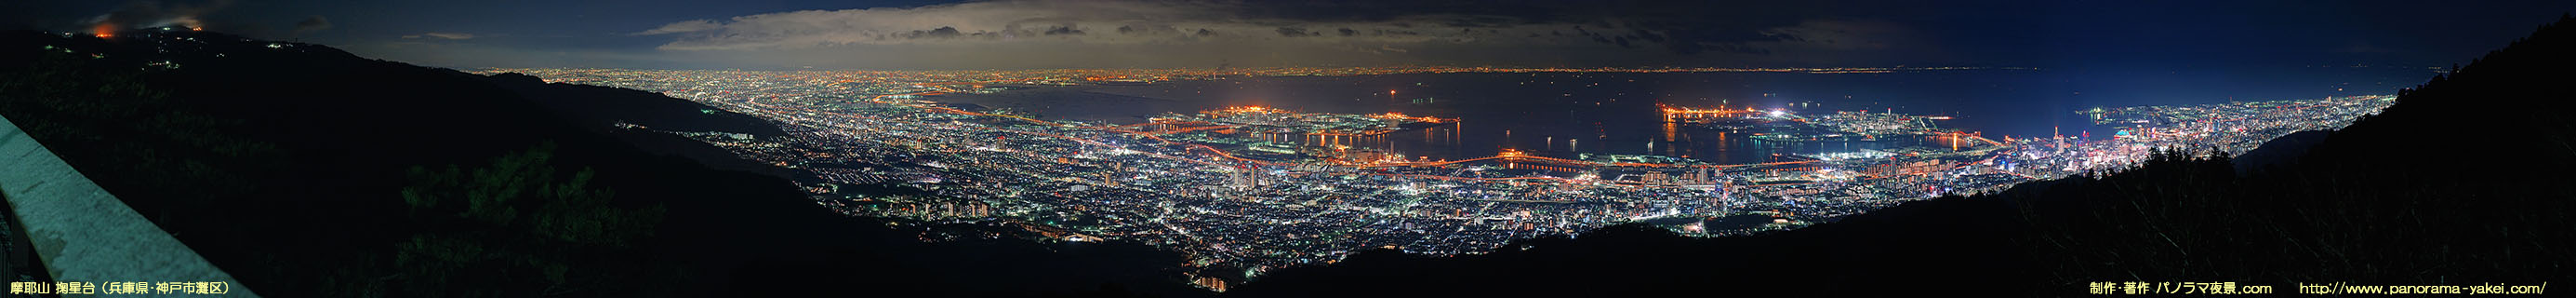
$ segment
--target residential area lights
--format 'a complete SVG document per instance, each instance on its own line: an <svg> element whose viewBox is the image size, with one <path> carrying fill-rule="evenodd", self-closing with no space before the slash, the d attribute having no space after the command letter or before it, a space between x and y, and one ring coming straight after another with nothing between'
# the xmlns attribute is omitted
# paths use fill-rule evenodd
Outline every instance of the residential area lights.
<svg viewBox="0 0 2576 298"><path fill-rule="evenodd" d="M1801 160L1723 165L1659 156L1554 157L1507 149L1489 157L1435 162L1306 137L1360 138L1408 126L1469 120L1392 113L1360 114L1297 113L1264 106L1242 106L1160 117L1148 123L1124 125L1050 121L989 111L970 111L894 96L935 92L984 93L1110 76L1149 81L1211 78L1202 71L1104 70L882 72L878 71L692 71L567 69L506 69L556 82L621 87L661 93L771 120L789 133L778 137L662 130L717 145L747 159L788 168L801 174L817 204L851 215L910 219L922 222L1006 222L1068 241L1133 241L1187 253L1197 265L1235 265L1256 270L1337 260L1353 252L1380 247L1437 255L1480 252L1513 240L1649 219L1766 216L1778 221L1739 226L1695 225L1686 232L1702 235L1728 235L1785 229L1929 197L1992 191L2018 183L2133 165L2158 148L2221 148L2231 154L2294 131L2335 128L2387 105L2381 97L2353 97L2216 105L2104 109L2102 118L2131 132L2122 138L2011 138L2003 142L1949 130L1923 134L1945 138L1940 147L1891 149L1879 153L1805 157ZM1921 116L1866 112L1802 115L1780 111L1665 107L1667 118L1752 116L1795 118L1821 132L1922 133ZM1264 70L1271 74L1350 74L1422 69L1298 69ZM855 190L908 188L902 195Z"/></svg>

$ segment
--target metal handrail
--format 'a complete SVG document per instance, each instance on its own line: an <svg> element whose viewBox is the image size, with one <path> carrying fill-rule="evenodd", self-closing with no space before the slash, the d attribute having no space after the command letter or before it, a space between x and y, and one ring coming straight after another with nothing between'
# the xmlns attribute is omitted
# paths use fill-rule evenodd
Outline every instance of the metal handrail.
<svg viewBox="0 0 2576 298"><path fill-rule="evenodd" d="M0 116L0 198L5 198L16 232L20 232L53 281L95 284L96 295L129 296L108 293L110 283L140 283L154 288L139 296L205 297L211 296L159 289L163 284L219 282L226 297L258 297L239 282L77 171L5 118Z"/></svg>

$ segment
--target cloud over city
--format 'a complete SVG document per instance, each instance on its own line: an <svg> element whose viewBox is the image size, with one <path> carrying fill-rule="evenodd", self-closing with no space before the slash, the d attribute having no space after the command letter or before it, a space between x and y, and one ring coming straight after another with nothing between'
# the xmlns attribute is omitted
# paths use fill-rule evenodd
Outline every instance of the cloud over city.
<svg viewBox="0 0 2576 298"><path fill-rule="evenodd" d="M1820 27L1853 24L1849 22L1822 22L1769 14L1752 14L1710 22L1705 14L1642 14L1630 12L1675 9L1714 11L1712 7L1663 7L1677 4L1605 5L1630 3L1493 2L1476 5L1364 2L1287 3L1212 1L1050 1L1004 0L909 7L793 11L673 22L629 34L637 36L660 36L672 39L657 48L669 51L812 51L854 47L883 51L931 47L966 50L976 47L1049 47L1122 48L1150 52L1162 49L1239 49L1236 54L1280 52L1396 55L1418 57L1460 55L1510 56L1515 49L1531 50L1526 55L1562 55L1568 50L1590 53L1658 54L1687 56L1704 54L1769 55L1776 48L1807 50L1866 50L1885 41L1866 40L1893 33L1885 26L1859 31ZM1201 53L1171 53L1177 56L1205 55Z"/></svg>
<svg viewBox="0 0 2576 298"><path fill-rule="evenodd" d="M476 37L474 34L466 33L432 32L420 33L422 34L407 35L403 36L404 39L415 39L430 38L454 40L472 39Z"/></svg>

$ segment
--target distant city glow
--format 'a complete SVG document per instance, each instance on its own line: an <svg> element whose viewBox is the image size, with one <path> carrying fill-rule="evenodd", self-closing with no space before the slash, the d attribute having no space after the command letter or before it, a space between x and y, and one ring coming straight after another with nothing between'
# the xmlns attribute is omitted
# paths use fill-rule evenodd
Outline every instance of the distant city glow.
<svg viewBox="0 0 2576 298"><path fill-rule="evenodd" d="M822 193L817 202L848 214L934 221L1049 223L1029 227L1048 234L1083 228L1082 236L1058 236L1061 241L1121 240L1154 243L1192 255L1196 264L1280 266L1332 261L1369 247L1400 246L1404 251L1441 255L1474 252L1529 235L1578 232L1601 226L1647 219L1761 215L1777 218L1767 225L1696 228L1694 235L1731 235L1796 228L1909 200L1995 191L2016 183L2133 165L2154 148L2222 148L2233 154L2287 132L2338 127L2390 103L2370 97L2084 110L2103 122L2127 126L2132 136L2114 139L1988 139L1975 132L1938 128L1932 121L1948 118L1875 111L1843 111L1808 115L1781 109L1663 106L1648 112L1675 126L1739 127L1750 140L1785 144L1923 138L1921 146L1816 154L1781 154L1778 160L1725 164L1661 155L1587 154L1496 148L1493 155L1443 160L1401 155L1373 142L1391 137L1443 139L1441 129L1479 120L1388 111L1355 114L1299 112L1261 105L1226 106L1194 113L1170 113L1130 125L1042 120L1014 111L961 109L919 95L1012 93L1013 87L1202 80L1201 72L1160 70L1090 70L905 72L807 72L491 69L533 75L548 81L649 90L773 120L795 134L781 138L742 138L733 135L675 131L763 162L796 168L833 183L917 188L936 195L900 198ZM1405 72L1419 69L1274 69L1247 72L1281 76ZM1077 225L1056 224L1066 215L1109 220ZM1376 235L1329 240L1288 235Z"/></svg>

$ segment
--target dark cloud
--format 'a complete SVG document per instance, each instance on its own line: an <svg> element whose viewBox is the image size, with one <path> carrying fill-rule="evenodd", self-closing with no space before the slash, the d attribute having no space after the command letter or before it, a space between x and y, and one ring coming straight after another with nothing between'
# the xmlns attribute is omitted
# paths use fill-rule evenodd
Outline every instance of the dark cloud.
<svg viewBox="0 0 2576 298"><path fill-rule="evenodd" d="M1251 18L1302 20L1320 22L1390 22L1401 27L1413 26L1408 21L1418 20L1423 16L1456 16L1440 19L1438 23L1450 25L1484 27L1515 25L1543 24L1564 20L1566 9L1576 7L1625 5L1626 0L1602 1L1534 1L1530 0L1462 1L1453 0L1431 1L1326 0L1322 1L1255 1L1244 4L1258 8L1245 10L1241 15Z"/></svg>
<svg viewBox="0 0 2576 298"><path fill-rule="evenodd" d="M205 26L199 18L231 5L231 1L223 0L195 3L181 2L139 1L129 2L112 11L91 18L85 23L122 28L160 27L168 26L199 27Z"/></svg>
<svg viewBox="0 0 2576 298"><path fill-rule="evenodd" d="M192 27L255 38L278 39L293 38L290 25L324 9L250 9L251 5L235 5L238 1L220 0L164 0L142 1L114 0L80 1L9 0L0 2L0 29L19 29L80 32L105 29L130 29L148 27ZM262 0L257 6L276 7L281 3Z"/></svg>
<svg viewBox="0 0 2576 298"><path fill-rule="evenodd" d="M1082 35L1086 33L1069 26L1064 26L1062 27L1057 27L1044 31L1042 35Z"/></svg>
<svg viewBox="0 0 2576 298"><path fill-rule="evenodd" d="M1314 35L1320 35L1318 34L1311 34L1302 28L1290 27L1280 27L1275 30L1275 32L1284 37L1304 37Z"/></svg>
<svg viewBox="0 0 2576 298"><path fill-rule="evenodd" d="M930 5L830 10L759 10L695 20L654 20L650 25L624 28L664 54L717 57L778 57L744 54L809 53L813 56L781 61L817 61L812 57L847 57L846 52L923 53L906 61L974 61L972 67L1057 64L1036 58L1054 54L1013 52L1000 49L1084 48L1099 51L1073 60L1118 67L1113 62L1258 65L1396 62L1425 65L1458 60L1460 64L1579 65L1847 66L1928 65L1966 61L1988 65L2046 66L2011 63L2051 54L2112 51L2157 57L2220 53L2244 44L2280 48L2379 45L2389 50L2337 52L2392 55L2427 46L2405 37L2357 37L2345 32L2376 26L2377 33L2410 26L2369 20L2406 19L2404 9L2373 8L2381 14L2356 14L2352 4L2309 4L2247 3L2230 9L2263 13L2220 14L2215 10L2168 3L2029 3L1977 0L1948 1L1828 0L1749 2L1623 0L1586 1L1520 0L1349 0L1293 1L1101 0L1079 1L995 0ZM2491 14L2497 10L2440 9L2440 20ZM2083 57L2058 55L2046 59L2070 60ZM1124 55L1136 60L1093 58ZM2525 6L2567 7L2563 3Z"/></svg>
<svg viewBox="0 0 2576 298"><path fill-rule="evenodd" d="M334 25L325 18L316 14L294 24L293 34L300 35L307 33L331 28Z"/></svg>
<svg viewBox="0 0 2576 298"><path fill-rule="evenodd" d="M477 35L466 33L438 32L428 32L426 33L402 36L405 39L414 39L431 38L451 40L458 40L473 39Z"/></svg>
<svg viewBox="0 0 2576 298"><path fill-rule="evenodd" d="M1671 53L1690 55L1716 50L1726 53L1754 53L1758 43L1783 41L1796 35L1763 32L1817 19L1863 17L1900 16L1933 4L1873 3L1858 5L1839 0L1754 2L1617 0L1597 1L1397 1L1329 0L1246 3L1260 8L1247 10L1247 18L1273 18L1321 22L1340 21L1383 22L1390 27L1404 28L1416 25L1414 21L1428 21L1436 26L1458 28L1460 33L1475 33L1479 30L1542 26L1558 24L1620 30L1593 32L1577 29L1580 39L1629 49L1648 44ZM1550 30L1546 36L1565 36L1562 32Z"/></svg>
<svg viewBox="0 0 2576 298"><path fill-rule="evenodd" d="M1214 36L1213 32L1207 29L1202 28L1186 29L1174 27L1169 25L1153 24L1128 24L1119 26L1115 31L1120 35L1136 38L1149 39L1166 38L1183 41L1196 40Z"/></svg>
<svg viewBox="0 0 2576 298"><path fill-rule="evenodd" d="M1136 44L1183 42L1261 43L1257 39L1215 38L1227 34L1240 37L1274 34L1331 48L1370 50L1377 44L1458 43L1509 47L1589 41L1617 48L1662 49L1674 54L1693 55L1712 49L1741 49L1762 47L1753 43L1781 41L1795 34L1765 31L1795 25L1809 18L1789 6L1616 0L1603 2L1520 1L1476 2L1440 1L1278 1L1210 2L1145 0L1064 2L1025 0L1003 0L898 8L801 11L675 22L633 34L675 36L676 40L661 47L674 50L725 50L799 48L855 44L891 44L925 42L1047 42L1069 40L1089 43ZM1116 28L1114 35L1089 35L1081 27ZM1058 24L1024 30L1023 24L1039 22ZM1559 30L1573 29L1579 36L1568 37Z"/></svg>
<svg viewBox="0 0 2576 298"><path fill-rule="evenodd" d="M940 27L935 29L925 30L916 30L902 36L905 38L912 39L927 38L956 38L964 35L958 29L951 27Z"/></svg>

